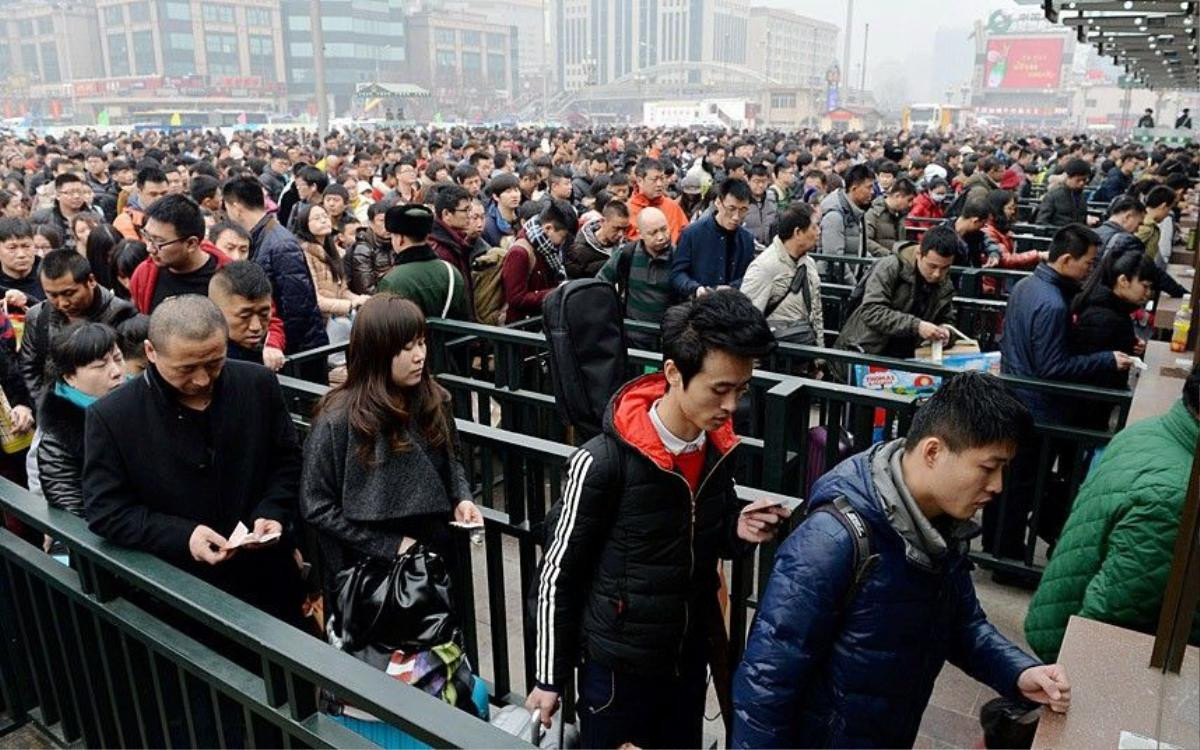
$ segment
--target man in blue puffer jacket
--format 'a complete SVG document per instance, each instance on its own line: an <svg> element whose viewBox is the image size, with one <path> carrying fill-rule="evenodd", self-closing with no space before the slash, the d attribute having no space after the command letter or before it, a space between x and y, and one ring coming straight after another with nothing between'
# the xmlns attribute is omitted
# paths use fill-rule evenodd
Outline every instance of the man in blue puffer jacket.
<svg viewBox="0 0 1200 750"><path fill-rule="evenodd" d="M1060 665L1041 665L1000 634L988 621L976 598L962 541L971 518L1002 489L1002 472L1031 423L1028 411L993 376L964 372L945 383L915 417L908 437L878 445L841 463L814 486L810 513L781 547L733 686L734 711L732 747L912 747L938 673L947 660L1008 698L1046 704L1058 712L1068 709L1071 689ZM852 533L864 533L875 565L855 585L857 547ZM844 498L850 508L837 511L837 499Z"/></svg>
<svg viewBox="0 0 1200 750"><path fill-rule="evenodd" d="M266 211L262 187L256 178L245 176L230 179L223 186L223 198L228 216L251 235L250 259L266 272L271 283L276 308L284 326L286 339L285 353L290 354L309 350L329 344L323 317L317 306L315 286L302 251L295 237Z"/></svg>

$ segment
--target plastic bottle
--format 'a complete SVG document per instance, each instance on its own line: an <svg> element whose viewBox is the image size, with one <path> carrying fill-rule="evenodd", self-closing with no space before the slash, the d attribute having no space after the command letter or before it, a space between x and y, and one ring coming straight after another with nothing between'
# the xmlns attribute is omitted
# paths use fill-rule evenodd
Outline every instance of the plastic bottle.
<svg viewBox="0 0 1200 750"><path fill-rule="evenodd" d="M1173 332L1170 347L1173 352L1185 352L1190 331L1192 313L1190 295L1184 295L1180 309L1176 313L1173 324Z"/></svg>

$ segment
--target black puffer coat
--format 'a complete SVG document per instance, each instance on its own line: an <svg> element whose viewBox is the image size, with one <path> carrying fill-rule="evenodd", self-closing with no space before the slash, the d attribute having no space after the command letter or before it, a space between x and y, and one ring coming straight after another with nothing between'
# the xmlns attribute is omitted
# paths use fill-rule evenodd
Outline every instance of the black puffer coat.
<svg viewBox="0 0 1200 750"><path fill-rule="evenodd" d="M371 231L361 232L357 241L345 258L349 289L356 294L375 294L378 283L397 265L389 240L376 238Z"/></svg>
<svg viewBox="0 0 1200 750"><path fill-rule="evenodd" d="M732 451L738 444L730 423L707 435L704 468L696 497L661 442L649 418L649 409L667 390L664 376L654 373L627 383L610 402L602 434L590 440L571 456L562 496L546 518L546 545L536 591L530 596L537 623L535 679L541 686L560 689L569 682L574 666L585 657L618 671L656 676L675 673L683 647L704 634L710 607L716 606L717 558L731 556L743 548L735 534L740 505L734 490Z"/></svg>
<svg viewBox="0 0 1200 750"><path fill-rule="evenodd" d="M324 320L317 306L315 286L302 249L297 239L272 216L266 215L251 231L251 260L263 268L270 280L277 312L284 325L288 354L314 349L329 343Z"/></svg>
<svg viewBox="0 0 1200 750"><path fill-rule="evenodd" d="M84 437L85 409L60 396L51 388L47 393L40 407L38 418L41 435L37 448L36 458L43 493L49 505L72 513L81 517L85 514L82 492L82 471L84 452Z"/></svg>

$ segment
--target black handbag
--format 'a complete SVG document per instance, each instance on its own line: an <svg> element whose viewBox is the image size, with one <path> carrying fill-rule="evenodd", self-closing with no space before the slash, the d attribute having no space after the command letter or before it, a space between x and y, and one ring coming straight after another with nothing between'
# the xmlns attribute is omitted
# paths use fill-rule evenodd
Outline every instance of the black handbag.
<svg viewBox="0 0 1200 750"><path fill-rule="evenodd" d="M444 558L418 543L389 561L367 558L338 573L336 579L338 620L344 650L354 652L369 646L386 652L399 651L410 654L452 641L458 630L452 595L450 576Z"/></svg>
<svg viewBox="0 0 1200 750"><path fill-rule="evenodd" d="M807 313L811 313L812 307L811 291L808 282L806 265L801 263L794 274L787 290L780 298L768 304L763 317L769 317L790 294L801 293ZM773 330L777 341L812 346L818 344L818 333L808 320L803 320L788 326Z"/></svg>

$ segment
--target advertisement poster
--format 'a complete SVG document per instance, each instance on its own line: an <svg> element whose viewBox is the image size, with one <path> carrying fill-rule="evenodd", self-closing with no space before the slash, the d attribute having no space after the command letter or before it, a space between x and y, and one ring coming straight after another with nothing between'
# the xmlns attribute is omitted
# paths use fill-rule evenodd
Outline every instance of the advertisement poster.
<svg viewBox="0 0 1200 750"><path fill-rule="evenodd" d="M1060 37L993 37L988 40L984 73L985 88L989 90L1053 90L1058 88L1061 80L1064 40Z"/></svg>

